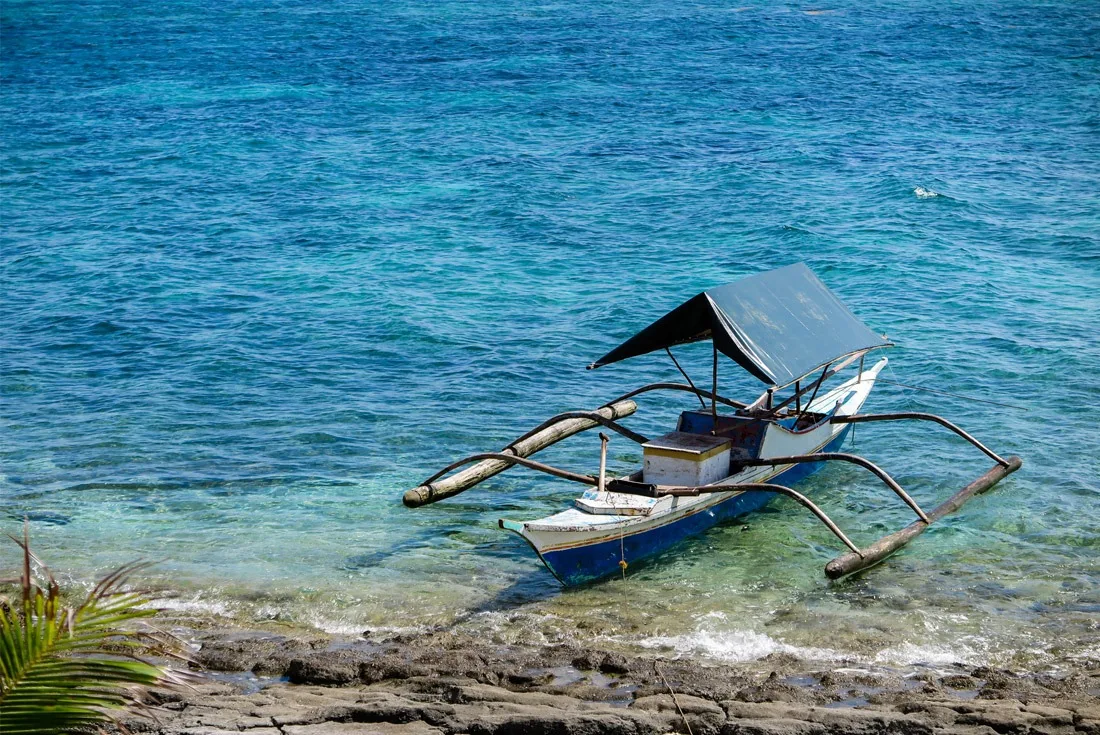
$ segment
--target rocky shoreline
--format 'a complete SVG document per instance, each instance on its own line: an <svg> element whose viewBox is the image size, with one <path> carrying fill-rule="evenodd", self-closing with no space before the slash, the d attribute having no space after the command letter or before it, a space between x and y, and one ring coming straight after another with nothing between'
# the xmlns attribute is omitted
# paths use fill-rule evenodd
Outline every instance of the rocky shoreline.
<svg viewBox="0 0 1100 735"><path fill-rule="evenodd" d="M637 656L568 646L504 646L446 630L382 640L333 638L322 634L208 630L192 633L195 665L206 671L203 681L190 690L152 693L151 702L157 720L132 717L121 723L130 731L170 735L221 735L244 732L250 735L506 735L646 735L675 732L697 735L779 735L993 733L1100 733L1100 668L1095 662L1070 675L1029 674L959 665L909 676L835 662L819 665L779 653L748 665L725 665L657 655Z"/></svg>

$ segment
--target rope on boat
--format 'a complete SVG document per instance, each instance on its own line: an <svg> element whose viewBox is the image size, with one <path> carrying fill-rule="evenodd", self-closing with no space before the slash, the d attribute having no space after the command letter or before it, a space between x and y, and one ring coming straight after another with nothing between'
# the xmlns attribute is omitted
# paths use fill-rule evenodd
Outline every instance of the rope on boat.
<svg viewBox="0 0 1100 735"><path fill-rule="evenodd" d="M624 542L625 532L625 523L620 528L620 551L621 557L619 563L618 563L622 573L622 578L625 582L626 576L626 571L628 567L628 563L625 559L625 546Z"/></svg>

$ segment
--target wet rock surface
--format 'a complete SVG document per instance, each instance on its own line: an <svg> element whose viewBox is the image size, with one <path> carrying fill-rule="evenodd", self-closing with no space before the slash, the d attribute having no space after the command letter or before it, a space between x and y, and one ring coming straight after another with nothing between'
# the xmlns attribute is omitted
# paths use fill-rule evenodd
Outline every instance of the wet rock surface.
<svg viewBox="0 0 1100 735"><path fill-rule="evenodd" d="M243 732L258 735L502 735L655 735L673 732L701 735L852 735L966 733L978 735L1100 733L1100 670L1066 676L1018 674L1011 671L962 668L907 677L843 667L828 670L784 658L738 667L577 649L564 646L501 646L444 633L377 642L209 632L199 638L195 661L207 667L207 680L190 690L153 693L150 699L158 720L131 717L122 723L129 731L172 735L220 735Z"/></svg>

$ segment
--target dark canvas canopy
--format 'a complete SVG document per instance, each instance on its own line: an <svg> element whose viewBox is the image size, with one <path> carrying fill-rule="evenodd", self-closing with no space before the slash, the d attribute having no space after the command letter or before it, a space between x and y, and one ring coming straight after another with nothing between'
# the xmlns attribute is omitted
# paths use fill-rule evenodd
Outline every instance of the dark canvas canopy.
<svg viewBox="0 0 1100 735"><path fill-rule="evenodd" d="M786 385L840 357L864 350L887 346L889 342L862 323L816 276L804 263L798 263L704 291L679 306L589 366L593 368L673 346L712 338L717 349L762 381L777 386Z"/></svg>

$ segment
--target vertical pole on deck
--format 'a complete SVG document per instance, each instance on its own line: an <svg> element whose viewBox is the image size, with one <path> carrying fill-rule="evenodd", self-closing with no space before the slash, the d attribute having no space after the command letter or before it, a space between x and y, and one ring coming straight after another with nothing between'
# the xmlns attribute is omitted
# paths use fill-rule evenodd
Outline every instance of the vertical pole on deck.
<svg viewBox="0 0 1100 735"><path fill-rule="evenodd" d="M831 363L827 363L824 368L820 378L816 382L814 389L807 405L807 411L811 411L811 406L815 399L822 384L827 376L829 367L831 366Z"/></svg>
<svg viewBox="0 0 1100 735"><path fill-rule="evenodd" d="M800 386L800 381L796 380L795 385L796 413L801 416Z"/></svg>
<svg viewBox="0 0 1100 735"><path fill-rule="evenodd" d="M713 354L713 361L712 378L713 378L711 407L712 411L712 434L716 434L717 428L717 402L716 400L718 392L718 352L716 344L712 340Z"/></svg>
<svg viewBox="0 0 1100 735"><path fill-rule="evenodd" d="M601 431L599 437L601 441L601 447L600 462L598 480L598 492L602 494L605 489L606 460L609 437Z"/></svg>

